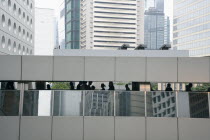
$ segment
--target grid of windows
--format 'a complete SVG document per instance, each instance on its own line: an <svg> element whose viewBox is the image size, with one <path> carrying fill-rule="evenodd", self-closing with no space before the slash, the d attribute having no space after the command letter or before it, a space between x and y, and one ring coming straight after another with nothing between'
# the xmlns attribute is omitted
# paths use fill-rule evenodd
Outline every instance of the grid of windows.
<svg viewBox="0 0 210 140"><path fill-rule="evenodd" d="M80 49L80 1L78 0L66 0L66 31L66 49Z"/></svg>
<svg viewBox="0 0 210 140"><path fill-rule="evenodd" d="M201 0L199 1L195 0L191 0L183 1L175 0L174 5L174 31L173 35L174 37L173 43L174 47L176 47L180 50L190 50L190 55L193 56L209 56L210 54L210 40L209 42L210 34L210 1L208 0Z"/></svg>
<svg viewBox="0 0 210 140"><path fill-rule="evenodd" d="M21 55L24 54L26 55L33 54L34 40L33 41L34 31L33 26L34 14L34 1L32 0L26 0L14 1L10 0L6 1L4 0L0 0L0 5L2 5L0 9L1 10L0 17L0 44L1 44L0 48L0 52L6 54L17 54Z"/></svg>

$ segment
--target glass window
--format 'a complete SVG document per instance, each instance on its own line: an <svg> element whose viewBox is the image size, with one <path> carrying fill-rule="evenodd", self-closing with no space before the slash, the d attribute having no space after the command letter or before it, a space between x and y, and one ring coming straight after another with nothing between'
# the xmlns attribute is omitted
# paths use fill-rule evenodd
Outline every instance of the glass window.
<svg viewBox="0 0 210 140"><path fill-rule="evenodd" d="M52 91L44 91L39 90L41 91L25 91L24 93L23 110L23 116L51 116L52 108Z"/></svg>
<svg viewBox="0 0 210 140"><path fill-rule="evenodd" d="M165 94L166 92L155 92L155 95L154 92L147 92L147 98L146 96L147 100L146 99L147 107L147 116L150 117L170 117L174 116L175 117L177 113L176 112L176 108L177 108L175 103L171 104L170 104L172 97L175 102L176 100L176 94L173 92L169 92L167 93L172 93L168 95L170 96L166 96L163 98L160 97L164 94L165 95L167 94ZM158 102L151 102L157 97L159 98ZM172 110L169 109L172 108ZM154 110L156 111L153 111Z"/></svg>
<svg viewBox="0 0 210 140"><path fill-rule="evenodd" d="M83 116L83 100L82 91L54 91L54 110L53 112L54 116Z"/></svg>
<svg viewBox="0 0 210 140"><path fill-rule="evenodd" d="M84 111L85 116L114 116L114 92L110 91L86 91L85 93L84 100L85 102L84 107L85 107Z"/></svg>
<svg viewBox="0 0 210 140"><path fill-rule="evenodd" d="M116 116L145 116L145 107L144 92L138 92L122 91L117 91L116 94L116 99L115 97L116 105Z"/></svg>
<svg viewBox="0 0 210 140"><path fill-rule="evenodd" d="M8 90L1 90L0 93L0 116L19 116L19 107L20 95L20 91Z"/></svg>
<svg viewBox="0 0 210 140"><path fill-rule="evenodd" d="M209 118L209 106L208 93L203 93L185 92L181 92L179 94L178 92L178 97L179 115L178 117L197 118Z"/></svg>

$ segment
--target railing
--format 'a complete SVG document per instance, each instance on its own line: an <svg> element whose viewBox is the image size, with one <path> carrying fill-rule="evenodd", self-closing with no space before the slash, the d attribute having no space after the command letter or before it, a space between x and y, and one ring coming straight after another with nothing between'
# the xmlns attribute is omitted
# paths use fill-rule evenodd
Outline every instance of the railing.
<svg viewBox="0 0 210 140"><path fill-rule="evenodd" d="M210 118L210 113L209 104L210 98L209 93L201 92L163 92L159 91L143 92L139 91L135 92L131 91L93 91L49 90L28 90L23 93L19 91L0 91L0 107L4 113L0 114L0 116L18 116L18 115L23 116L128 116L151 117L175 117L198 118Z"/></svg>

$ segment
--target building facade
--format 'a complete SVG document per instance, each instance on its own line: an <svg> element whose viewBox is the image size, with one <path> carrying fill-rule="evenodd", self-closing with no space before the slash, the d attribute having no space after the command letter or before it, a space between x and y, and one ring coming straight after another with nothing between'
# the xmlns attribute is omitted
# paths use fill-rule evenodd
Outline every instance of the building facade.
<svg viewBox="0 0 210 140"><path fill-rule="evenodd" d="M209 56L210 54L210 40L209 42L210 34L210 7L210 1L208 0L203 0L199 1L195 0L185 1L175 0L174 3L174 23L173 42L173 46L180 50L190 50L190 55L193 56Z"/></svg>
<svg viewBox="0 0 210 140"><path fill-rule="evenodd" d="M128 1L130 0L121 1L113 0L109 1L95 0L89 0L79 1L75 1L71 0L66 3L66 48L71 49L116 49L124 44L128 44L134 48L139 44L143 43L144 39L144 25L142 24L144 21L144 1L142 0Z"/></svg>
<svg viewBox="0 0 210 140"><path fill-rule="evenodd" d="M29 55L34 54L34 0L27 0L22 1L14 0L3 0L1 1L0 2L0 25L0 54L7 55Z"/></svg>
<svg viewBox="0 0 210 140"><path fill-rule="evenodd" d="M55 18L54 11L53 9L41 8L35 8L35 30L35 49L34 54L37 55L53 55L53 50L55 46L56 42L56 38L55 36L56 31L55 26L56 28L56 22Z"/></svg>
<svg viewBox="0 0 210 140"><path fill-rule="evenodd" d="M80 0L66 0L65 7L65 36L66 44L65 48L68 49L80 49L80 12L81 14L80 10L81 2Z"/></svg>
<svg viewBox="0 0 210 140"><path fill-rule="evenodd" d="M155 8L149 8L149 10L145 11L145 25L144 30L145 28L144 34L145 32L144 44L148 45L147 46L147 49L154 50L160 49L164 43L165 41L164 42L165 22L165 16L163 12L158 10Z"/></svg>

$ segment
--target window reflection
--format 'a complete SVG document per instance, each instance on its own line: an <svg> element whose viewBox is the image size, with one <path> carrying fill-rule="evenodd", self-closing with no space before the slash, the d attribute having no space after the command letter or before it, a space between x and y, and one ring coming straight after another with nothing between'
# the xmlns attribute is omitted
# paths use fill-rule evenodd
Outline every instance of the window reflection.
<svg viewBox="0 0 210 140"><path fill-rule="evenodd" d="M147 92L147 116L150 117L176 117L176 94L173 92Z"/></svg>
<svg viewBox="0 0 210 140"><path fill-rule="evenodd" d="M23 116L51 116L51 109L52 91L25 91L24 93L23 110Z"/></svg>
<svg viewBox="0 0 210 140"><path fill-rule="evenodd" d="M55 91L54 94L54 116L83 116L83 100L82 91Z"/></svg>
<svg viewBox="0 0 210 140"><path fill-rule="evenodd" d="M20 91L12 91L9 90L5 91L0 91L0 116L19 116L19 107L20 95Z"/></svg>
<svg viewBox="0 0 210 140"><path fill-rule="evenodd" d="M85 101L85 116L113 116L114 114L114 92L112 91L87 91L86 90L84 99Z"/></svg>
<svg viewBox="0 0 210 140"><path fill-rule="evenodd" d="M116 92L116 110L116 116L145 116L145 107L144 96L144 92L132 92L126 91L122 91L120 92Z"/></svg>
<svg viewBox="0 0 210 140"><path fill-rule="evenodd" d="M179 114L178 112L179 116L180 117L197 118L209 118L209 106L208 95L207 93L203 93L187 92L181 92L183 93L178 93L178 98Z"/></svg>

